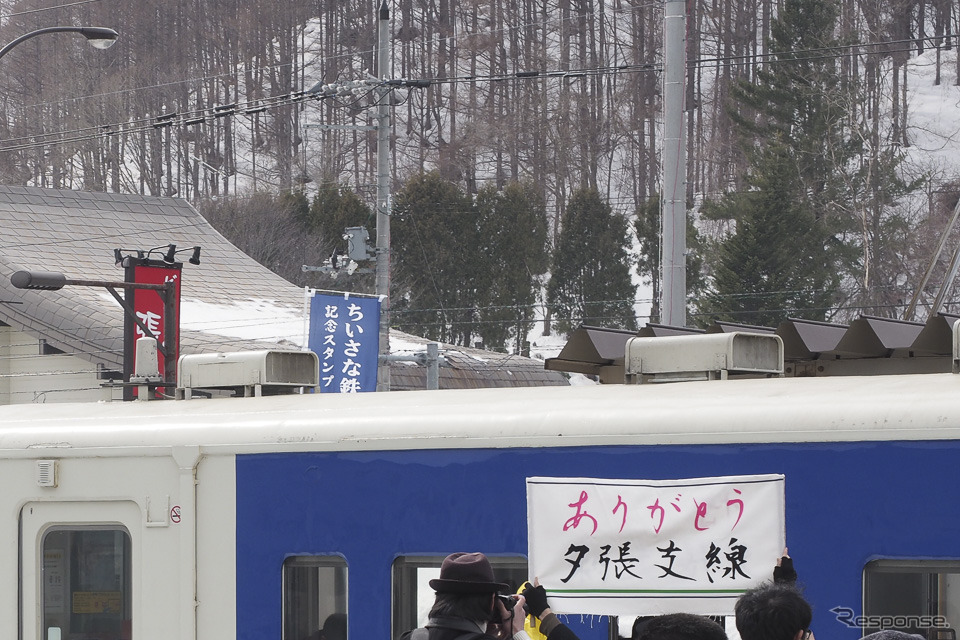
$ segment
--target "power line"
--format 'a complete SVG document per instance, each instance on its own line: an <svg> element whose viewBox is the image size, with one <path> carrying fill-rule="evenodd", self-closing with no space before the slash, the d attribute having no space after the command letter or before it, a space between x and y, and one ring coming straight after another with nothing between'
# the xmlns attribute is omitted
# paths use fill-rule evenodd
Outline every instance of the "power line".
<svg viewBox="0 0 960 640"><path fill-rule="evenodd" d="M940 42L957 36L931 36L929 37L904 39L865 43L856 43L798 50L780 51L770 51L761 53L698 59L689 61L689 66L708 67L717 62L730 62L789 63L865 55L885 55L913 51L916 45L921 42L938 42L932 49L940 48ZM914 46L895 49L884 49L880 51L861 51L861 49L883 47L904 44L913 44Z"/></svg>
<svg viewBox="0 0 960 640"><path fill-rule="evenodd" d="M246 115L254 115L266 110L300 103L311 97L322 98L337 97L333 95L309 96L304 90L263 99L142 118L109 124L10 138L5 143L30 140L19 144L0 144L0 151L17 151L57 144L83 142L119 134L128 135L176 125L185 126L201 125L226 117L234 117L242 111ZM627 73L658 73L662 70L659 65L645 64L625 64L621 65L548 71L533 70L517 71L511 73L394 80L387 81L387 85L426 88L432 85L544 79L572 79L588 77L599 77ZM945 40L947 36L927 37L852 44L809 49L700 59L689 62L689 67L708 67L720 62L732 67L737 62L768 63L785 63L851 56L911 51L913 46L900 49L863 53L862 49L909 43L915 45L920 41L935 42ZM218 74L204 78L154 85L115 93L144 90L226 76L231 74ZM369 81L355 81L336 85L354 90L359 85L370 85L369 94L376 83ZM363 99L362 95L350 103L355 104Z"/></svg>
<svg viewBox="0 0 960 640"><path fill-rule="evenodd" d="M101 1L102 0L77 0L79 1L64 4L10 13L0 16L0 19L4 19L48 11L73 7Z"/></svg>

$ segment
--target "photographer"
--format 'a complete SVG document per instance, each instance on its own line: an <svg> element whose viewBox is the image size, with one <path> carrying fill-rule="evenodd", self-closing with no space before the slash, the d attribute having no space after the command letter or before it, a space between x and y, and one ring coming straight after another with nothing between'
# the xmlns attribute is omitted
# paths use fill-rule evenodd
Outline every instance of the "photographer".
<svg viewBox="0 0 960 640"><path fill-rule="evenodd" d="M508 585L495 582L492 568L487 558L481 553L454 553L443 560L439 579L430 580L429 584L436 592L436 598L425 627L406 632L401 636L401 640L530 640L524 629L524 598L520 596L498 597L498 592L508 589ZM511 605L509 609L504 605L505 600Z"/></svg>

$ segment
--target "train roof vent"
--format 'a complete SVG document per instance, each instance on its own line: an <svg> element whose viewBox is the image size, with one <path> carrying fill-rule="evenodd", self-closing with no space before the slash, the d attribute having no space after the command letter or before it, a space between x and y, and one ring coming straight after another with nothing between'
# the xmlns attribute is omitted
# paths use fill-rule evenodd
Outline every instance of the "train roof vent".
<svg viewBox="0 0 960 640"><path fill-rule="evenodd" d="M245 396L296 392L302 387L316 387L319 383L319 364L317 355L311 351L258 350L242 352L184 355L178 361L178 371L177 398L190 398L194 390L219 390L230 389Z"/></svg>
<svg viewBox="0 0 960 640"><path fill-rule="evenodd" d="M784 352L782 339L777 335L740 332L654 337L636 337L628 340L625 349L625 373L627 383L670 382L681 381L726 379L731 375L751 376L782 376L784 368Z"/></svg>

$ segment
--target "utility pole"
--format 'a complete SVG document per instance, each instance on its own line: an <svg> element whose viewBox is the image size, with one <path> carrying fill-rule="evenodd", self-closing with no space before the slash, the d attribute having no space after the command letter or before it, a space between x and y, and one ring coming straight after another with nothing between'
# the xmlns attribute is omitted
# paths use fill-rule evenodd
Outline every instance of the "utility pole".
<svg viewBox="0 0 960 640"><path fill-rule="evenodd" d="M389 339L390 315L390 261L391 257L390 242L391 188L390 153L390 99L392 88L387 82L390 71L389 28L390 13L386 0L382 0L379 11L377 78L380 82L376 90L378 98L377 119L377 192L375 293L381 297L381 311L379 333L380 366L378 366L377 391L390 391L390 366L385 357L390 354Z"/></svg>
<svg viewBox="0 0 960 640"><path fill-rule="evenodd" d="M310 125L305 126L327 129L339 128L359 130L377 129L377 168L375 274L375 294L381 298L381 310L379 333L377 391L390 391L390 371L387 357L390 352L389 344L390 310L390 272L391 264L390 231L391 199L390 100L394 86L428 87L430 82L416 81L395 81L390 79L390 11L386 0L381 0L378 12L378 46L376 76L366 80L327 84L318 82L305 93L319 99L339 95L349 95L357 89L372 85L377 107L374 126ZM315 267L303 265L302 271L322 271L336 274L335 265Z"/></svg>
<svg viewBox="0 0 960 640"><path fill-rule="evenodd" d="M686 326L686 149L683 102L686 66L686 29L685 0L667 0L665 4L664 27L663 107L664 133L662 156L662 192L661 231L662 253L661 322L671 326Z"/></svg>

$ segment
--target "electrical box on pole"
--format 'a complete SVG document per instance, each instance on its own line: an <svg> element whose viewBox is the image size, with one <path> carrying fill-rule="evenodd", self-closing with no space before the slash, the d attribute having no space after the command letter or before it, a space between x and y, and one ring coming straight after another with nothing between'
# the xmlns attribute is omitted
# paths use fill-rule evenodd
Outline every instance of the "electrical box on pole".
<svg viewBox="0 0 960 640"><path fill-rule="evenodd" d="M361 262L373 260L376 256L376 249L370 245L369 238L369 233L365 227L350 227L345 229L343 238L347 240L347 257L357 262Z"/></svg>

